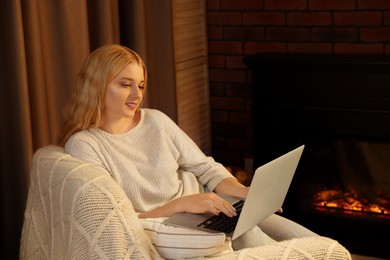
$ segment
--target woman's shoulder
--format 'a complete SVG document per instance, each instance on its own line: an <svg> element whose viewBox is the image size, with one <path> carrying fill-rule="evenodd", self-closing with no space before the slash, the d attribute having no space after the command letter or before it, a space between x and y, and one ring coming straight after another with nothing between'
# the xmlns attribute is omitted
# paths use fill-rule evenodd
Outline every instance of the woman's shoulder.
<svg viewBox="0 0 390 260"><path fill-rule="evenodd" d="M93 129L87 129L78 132L72 135L66 143L64 147L66 152L75 157L95 164L104 167L100 158L102 155L102 151L101 146L97 137L92 132Z"/></svg>
<svg viewBox="0 0 390 260"><path fill-rule="evenodd" d="M74 140L87 139L91 139L93 135L93 133L92 135L90 129L84 129L86 130L82 130L75 133L68 139L70 140Z"/></svg>
<svg viewBox="0 0 390 260"><path fill-rule="evenodd" d="M161 122L165 121L166 122L173 122L171 118L163 112L157 109L147 108L143 108L142 110L144 111L145 117L145 118L154 120L155 121Z"/></svg>
<svg viewBox="0 0 390 260"><path fill-rule="evenodd" d="M164 132L169 133L169 135L176 135L177 131L179 131L179 128L176 122L163 112L159 110L155 109L145 109L144 112L145 119L144 121L144 125L148 125L150 127L155 130L159 129L159 131L163 131Z"/></svg>
<svg viewBox="0 0 390 260"><path fill-rule="evenodd" d="M157 109L149 108L142 108L142 109L146 116L147 115L153 117L163 116L167 116L166 114L161 111Z"/></svg>
<svg viewBox="0 0 390 260"><path fill-rule="evenodd" d="M93 146L94 143L96 143L96 138L94 134L93 133L94 131L90 129L86 129L75 133L69 138L65 145L65 147L73 147L86 144L89 146Z"/></svg>

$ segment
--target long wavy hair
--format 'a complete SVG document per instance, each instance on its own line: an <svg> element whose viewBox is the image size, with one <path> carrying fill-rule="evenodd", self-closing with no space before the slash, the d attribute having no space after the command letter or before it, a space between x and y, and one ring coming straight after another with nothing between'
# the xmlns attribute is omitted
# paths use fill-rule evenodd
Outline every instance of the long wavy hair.
<svg viewBox="0 0 390 260"><path fill-rule="evenodd" d="M102 112L104 107L106 90L107 84L127 65L135 62L143 67L145 83L145 91L146 89L147 70L144 62L136 52L124 46L114 44L112 45L106 45L99 48L92 52L86 59L75 83L73 91L67 104L64 110L64 118L62 126L60 130L58 141L58 145L64 146L68 139L75 133L79 131L91 128L100 127L102 123Z"/></svg>

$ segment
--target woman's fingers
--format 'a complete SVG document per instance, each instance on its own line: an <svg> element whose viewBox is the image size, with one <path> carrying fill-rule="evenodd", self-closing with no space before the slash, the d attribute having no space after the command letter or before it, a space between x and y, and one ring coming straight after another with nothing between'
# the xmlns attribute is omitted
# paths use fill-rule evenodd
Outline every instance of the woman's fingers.
<svg viewBox="0 0 390 260"><path fill-rule="evenodd" d="M216 202L213 202L217 204L213 206L217 209L217 213L218 215L221 211L222 212L226 215L230 217L236 216L237 214L235 208L229 203L227 201L216 195L214 195L218 197Z"/></svg>
<svg viewBox="0 0 390 260"><path fill-rule="evenodd" d="M181 198L182 204L184 204L184 212L201 213L209 213L217 215L221 212L230 217L236 216L237 214L234 207L228 202L217 195L211 192L208 193L189 195Z"/></svg>

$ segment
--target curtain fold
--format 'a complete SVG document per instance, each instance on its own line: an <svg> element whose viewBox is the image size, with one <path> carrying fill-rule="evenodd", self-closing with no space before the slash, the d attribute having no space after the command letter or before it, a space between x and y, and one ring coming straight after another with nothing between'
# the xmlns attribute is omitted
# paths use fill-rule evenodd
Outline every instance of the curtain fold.
<svg viewBox="0 0 390 260"><path fill-rule="evenodd" d="M34 150L39 147L55 142L63 107L69 95L71 87L84 58L89 52L88 20L85 14L87 13L85 1L49 1L41 0L39 1L23 1L23 28L25 39L25 43L29 92L30 108L30 113L32 117L33 145Z"/></svg>
<svg viewBox="0 0 390 260"><path fill-rule="evenodd" d="M105 44L110 43L120 43L120 34L119 11L119 4L117 0L98 0L100 1L92 0L88 0L87 5L88 25L90 50L93 50Z"/></svg>
<svg viewBox="0 0 390 260"><path fill-rule="evenodd" d="M140 0L131 1L124 0L119 1L121 34L121 42L139 53L144 60L148 69L148 89L152 90L147 92L147 97L144 106L156 108L161 110L174 120L177 121L176 87L175 78L175 71L172 30L172 1Z"/></svg>
<svg viewBox="0 0 390 260"><path fill-rule="evenodd" d="M17 249L17 242L20 236L19 232L22 225L22 219L27 191L27 173L31 160L32 147L31 132L31 123L29 110L28 87L26 65L26 58L24 44L22 11L21 4L17 1L1 1L0 6L0 31L1 35L0 48L1 53L0 74L1 93L0 98L1 107L0 116L1 123L0 132L0 146L1 155L0 159L1 205L1 228L0 232L2 237L1 251L6 257L6 259L15 259L15 252Z"/></svg>
<svg viewBox="0 0 390 260"><path fill-rule="evenodd" d="M118 0L104 1L66 0L36 0L32 1L18 0L0 2L0 27L1 39L0 44L1 58L0 62L1 106L0 116L1 120L0 134L1 148L0 160L1 204L1 248L2 256L6 259L17 259L23 218L29 183L29 175L33 153L39 148L56 142L57 134L61 120L63 108L70 94L73 84L85 58L91 50L107 43L120 43L118 8Z"/></svg>

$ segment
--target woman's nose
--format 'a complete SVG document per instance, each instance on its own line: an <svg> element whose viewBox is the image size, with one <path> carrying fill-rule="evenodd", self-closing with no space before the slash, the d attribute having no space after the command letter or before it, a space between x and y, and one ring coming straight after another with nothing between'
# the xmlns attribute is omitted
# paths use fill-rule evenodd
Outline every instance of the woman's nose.
<svg viewBox="0 0 390 260"><path fill-rule="evenodd" d="M131 89L131 91L130 96L135 97L142 97L142 93L138 86L137 86Z"/></svg>

